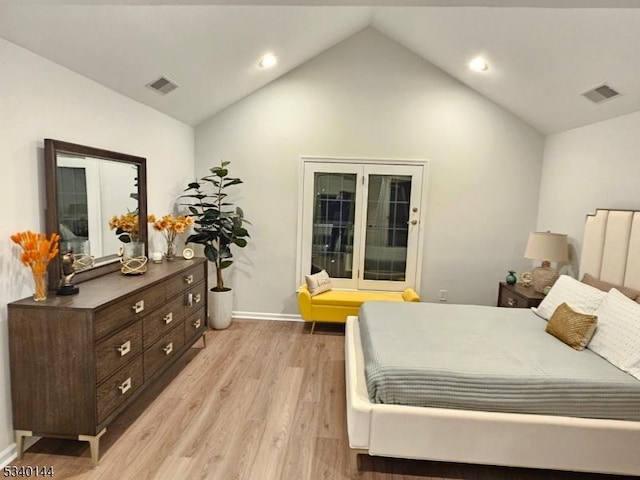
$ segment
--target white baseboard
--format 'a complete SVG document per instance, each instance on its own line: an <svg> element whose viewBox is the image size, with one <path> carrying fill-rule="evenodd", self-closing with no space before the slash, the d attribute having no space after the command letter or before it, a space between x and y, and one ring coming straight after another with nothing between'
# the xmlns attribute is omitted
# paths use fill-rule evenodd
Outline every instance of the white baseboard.
<svg viewBox="0 0 640 480"><path fill-rule="evenodd" d="M232 315L234 319L235 318L244 319L259 320L280 321L290 321L303 322L301 316L297 314L287 314L269 313L253 312L233 311Z"/></svg>
<svg viewBox="0 0 640 480"><path fill-rule="evenodd" d="M0 469L8 466L11 462L17 458L17 443L13 443L0 452ZM24 449L25 451L38 441L42 437L29 437L24 439Z"/></svg>

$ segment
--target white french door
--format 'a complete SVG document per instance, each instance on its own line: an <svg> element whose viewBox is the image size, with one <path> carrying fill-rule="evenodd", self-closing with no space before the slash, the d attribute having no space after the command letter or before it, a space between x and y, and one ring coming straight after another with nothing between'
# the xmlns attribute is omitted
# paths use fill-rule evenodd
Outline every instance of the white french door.
<svg viewBox="0 0 640 480"><path fill-rule="evenodd" d="M304 283L304 275L324 269L332 279L333 287L340 288L379 290L399 290L417 286L418 262L420 258L423 180L426 164L395 164L376 162L349 162L305 161L304 165L299 250L298 260L300 281Z"/></svg>

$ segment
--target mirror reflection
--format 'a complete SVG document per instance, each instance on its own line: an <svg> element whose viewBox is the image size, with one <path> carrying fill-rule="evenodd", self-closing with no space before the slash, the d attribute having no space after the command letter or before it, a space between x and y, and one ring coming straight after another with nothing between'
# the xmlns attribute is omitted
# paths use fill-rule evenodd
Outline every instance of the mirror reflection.
<svg viewBox="0 0 640 480"><path fill-rule="evenodd" d="M110 228L110 220L115 216L120 216L132 212L137 215L138 241L142 242L147 256L146 189L146 158L50 139L45 139L45 174L47 193L46 225L48 233L60 233L61 251L73 250L73 268L77 275L73 278L76 283L117 270L119 263L118 252L122 244L116 232ZM49 263L49 289L57 289L62 274L60 257Z"/></svg>
<svg viewBox="0 0 640 480"><path fill-rule="evenodd" d="M128 212L134 212L138 210L137 189L137 166L89 157L78 157L62 153L57 155L57 179L59 232L61 236L61 250L72 249L75 257L75 271L91 266L82 262L87 255L101 262L102 258L115 254L120 246L117 236L109 227L109 221L113 216Z"/></svg>

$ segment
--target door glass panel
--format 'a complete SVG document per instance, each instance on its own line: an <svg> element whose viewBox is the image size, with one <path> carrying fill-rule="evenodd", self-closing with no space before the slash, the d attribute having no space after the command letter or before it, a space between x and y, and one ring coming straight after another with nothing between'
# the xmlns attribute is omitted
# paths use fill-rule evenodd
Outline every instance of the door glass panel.
<svg viewBox="0 0 640 480"><path fill-rule="evenodd" d="M355 202L356 174L334 173L315 173L314 188L313 233L311 267L311 274L325 269L331 278L352 278Z"/></svg>
<svg viewBox="0 0 640 480"><path fill-rule="evenodd" d="M368 198L366 212L366 232L364 270L364 280L401 281L405 281L407 253L411 191L411 176L403 175L368 175Z"/></svg>

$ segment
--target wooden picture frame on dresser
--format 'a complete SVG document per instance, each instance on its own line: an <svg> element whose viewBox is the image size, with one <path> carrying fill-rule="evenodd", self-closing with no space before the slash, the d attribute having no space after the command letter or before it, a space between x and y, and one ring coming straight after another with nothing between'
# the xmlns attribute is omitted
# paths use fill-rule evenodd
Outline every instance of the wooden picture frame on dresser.
<svg viewBox="0 0 640 480"><path fill-rule="evenodd" d="M13 422L19 459L23 452L24 438L28 436L71 438L90 442L92 463L97 466L99 458L99 441L109 425L149 387L165 374L170 367L205 333L207 306L207 261L203 257L151 265L144 275L126 276L116 272L84 282L79 294L71 296L51 296L45 301L35 302L30 297L8 304L8 316Z"/></svg>

